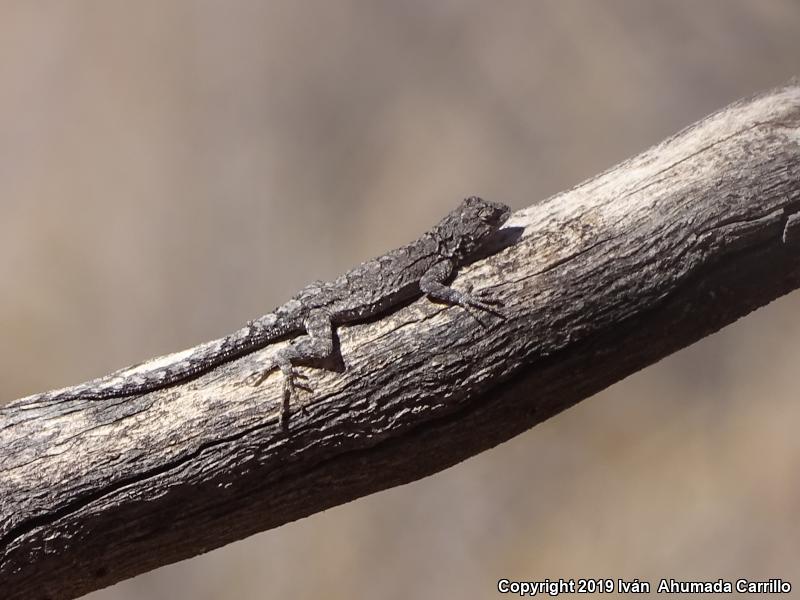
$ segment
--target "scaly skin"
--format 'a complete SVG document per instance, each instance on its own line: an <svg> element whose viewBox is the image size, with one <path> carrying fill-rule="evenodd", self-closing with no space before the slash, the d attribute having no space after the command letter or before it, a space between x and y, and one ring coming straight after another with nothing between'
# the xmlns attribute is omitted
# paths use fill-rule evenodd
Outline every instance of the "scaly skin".
<svg viewBox="0 0 800 600"><path fill-rule="evenodd" d="M284 402L281 414L281 423L286 424L289 400L294 390L293 364L324 359L333 353L333 330L337 325L371 319L421 295L435 301L498 313L490 304L446 286L457 268L469 262L506 220L511 212L507 206L472 197L466 199L435 226L412 243L365 262L330 282L318 282L307 286L287 302L270 313L250 322L232 334L197 347L186 356L177 358L174 362L122 377L107 377L22 400L47 403L76 399L100 399L138 395L171 386L197 377L222 364L260 349L279 340L294 336L299 336L275 355L274 362L255 382L260 383L272 369L279 368L284 376Z"/></svg>

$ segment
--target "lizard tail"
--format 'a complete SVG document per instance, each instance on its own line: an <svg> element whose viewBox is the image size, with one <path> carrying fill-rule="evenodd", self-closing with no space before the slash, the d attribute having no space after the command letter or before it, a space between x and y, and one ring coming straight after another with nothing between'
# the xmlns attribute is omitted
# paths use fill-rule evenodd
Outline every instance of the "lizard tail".
<svg viewBox="0 0 800 600"><path fill-rule="evenodd" d="M120 370L111 375L66 388L26 397L13 403L37 404L58 402L81 399L95 400L139 395L194 379L229 361L234 360L302 330L301 324L271 314L254 321L230 335L186 351L157 358L142 364Z"/></svg>

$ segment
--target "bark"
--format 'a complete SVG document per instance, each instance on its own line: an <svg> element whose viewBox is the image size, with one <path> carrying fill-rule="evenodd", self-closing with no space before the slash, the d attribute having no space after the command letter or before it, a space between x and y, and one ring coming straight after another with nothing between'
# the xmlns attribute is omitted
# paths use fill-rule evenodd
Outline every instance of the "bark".
<svg viewBox="0 0 800 600"><path fill-rule="evenodd" d="M485 315L480 323L464 311L419 300L374 322L339 328L340 362L331 369L302 369L310 389L294 405L288 433L279 427L280 377L272 376L258 388L247 379L280 344L221 367L195 381L135 398L41 404L33 396L0 409L0 589L5 599L71 598L345 502L440 471L516 435L624 377L713 332L800 285L800 82L793 82L722 110L649 150L568 191L517 212L499 235L492 254L461 270L454 284L458 288L488 288L505 302L506 320Z"/></svg>

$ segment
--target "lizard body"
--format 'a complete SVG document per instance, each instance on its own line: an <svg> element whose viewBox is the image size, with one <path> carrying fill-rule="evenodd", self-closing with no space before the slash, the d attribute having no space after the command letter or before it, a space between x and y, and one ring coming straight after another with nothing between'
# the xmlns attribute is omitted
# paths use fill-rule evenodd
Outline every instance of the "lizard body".
<svg viewBox="0 0 800 600"><path fill-rule="evenodd" d="M333 353L333 328L342 324L358 322L380 315L401 304L422 295L438 302L495 312L489 304L445 285L458 267L469 262L506 220L510 212L507 206L472 197L466 199L435 226L412 243L365 262L330 282L318 282L308 285L286 303L231 334L200 346L169 363L121 377L102 378L68 388L38 395L38 401L61 401L73 399L100 399L138 395L194 379L220 365L292 336L299 336L274 356L273 363L255 383L259 383L275 368L279 368L284 376L284 402L280 417L283 423L288 413L288 403L294 389L293 365L299 362L325 359Z"/></svg>

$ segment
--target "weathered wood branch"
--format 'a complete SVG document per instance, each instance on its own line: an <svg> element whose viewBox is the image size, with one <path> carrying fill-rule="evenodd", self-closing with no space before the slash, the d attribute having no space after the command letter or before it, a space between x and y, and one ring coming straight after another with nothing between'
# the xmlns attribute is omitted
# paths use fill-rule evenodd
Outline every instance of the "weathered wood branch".
<svg viewBox="0 0 800 600"><path fill-rule="evenodd" d="M247 380L275 347L227 365L185 385L131 399L42 404L29 397L0 410L0 588L4 599L70 598L371 493L424 477L502 442L639 369L715 331L800 285L800 83L794 82L722 110L642 154L571 190L517 212L498 238L497 252L461 271L454 285L492 288L507 304L508 319L485 318L484 328L462 310L419 301L373 322L339 330L343 370L306 370L313 393L303 395L304 411L294 410L288 435L279 426L280 379L274 376L257 388Z"/></svg>

